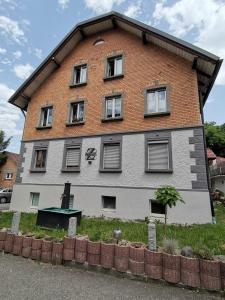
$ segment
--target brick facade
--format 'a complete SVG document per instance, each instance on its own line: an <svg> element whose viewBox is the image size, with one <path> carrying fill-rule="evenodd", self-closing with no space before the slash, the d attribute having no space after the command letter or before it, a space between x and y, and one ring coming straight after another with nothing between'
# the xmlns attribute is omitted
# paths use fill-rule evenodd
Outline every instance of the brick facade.
<svg viewBox="0 0 225 300"><path fill-rule="evenodd" d="M90 135L126 131L137 131L163 128L201 125L196 71L192 69L191 63L175 55L152 44L143 45L142 41L136 37L120 29L113 29L84 39L64 61L61 65L45 82L32 97L31 103L29 103L24 132L23 140L41 139L85 135ZM170 89L170 106L171 114L167 116L160 116L148 118L144 118L144 92L147 87L151 87L156 85L168 85ZM102 115L102 105L103 97L118 92L123 94L124 108L123 121L101 123ZM120 53L124 54L124 78L108 81L103 81L105 64L107 56ZM86 99L86 109L85 124L77 126L66 127L68 112L68 103L78 98ZM70 88L71 72L73 65L86 62L88 66L88 81L86 86ZM54 107L53 118L53 125L51 129L36 130L40 115L40 107L51 103ZM92 45L99 36L106 42L97 46Z"/></svg>
<svg viewBox="0 0 225 300"><path fill-rule="evenodd" d="M4 165L0 167L0 188L12 188L16 180L17 168L17 162L19 158L19 155L14 153L6 152L8 153L7 155L8 157L6 162ZM12 179L6 179L6 175L7 173L11 173L13 174Z"/></svg>

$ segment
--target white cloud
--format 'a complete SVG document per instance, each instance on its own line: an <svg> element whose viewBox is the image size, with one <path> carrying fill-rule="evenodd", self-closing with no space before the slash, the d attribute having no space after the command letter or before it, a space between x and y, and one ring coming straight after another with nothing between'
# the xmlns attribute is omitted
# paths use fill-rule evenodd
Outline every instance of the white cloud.
<svg viewBox="0 0 225 300"><path fill-rule="evenodd" d="M28 76L32 73L34 69L33 66L32 66L28 63L23 65L24 64L15 65L13 69L13 71L17 77L21 79L25 79L29 77Z"/></svg>
<svg viewBox="0 0 225 300"><path fill-rule="evenodd" d="M16 60L20 59L22 56L22 52L18 50L18 51L13 52L13 55Z"/></svg>
<svg viewBox="0 0 225 300"><path fill-rule="evenodd" d="M7 136L19 135L22 133L22 129L18 129L18 122L20 119L20 111L15 107L8 103L7 101L14 92L14 90L10 88L5 84L4 83L0 83L0 129L4 130Z"/></svg>
<svg viewBox="0 0 225 300"><path fill-rule="evenodd" d="M40 59L42 58L42 53L43 55L42 50L43 49L40 49L36 48L34 51L35 56Z"/></svg>
<svg viewBox="0 0 225 300"><path fill-rule="evenodd" d="M0 16L0 24L1 34L14 41L18 43L21 43L26 40L24 33L24 32L20 27L18 22L11 19L5 16Z"/></svg>
<svg viewBox="0 0 225 300"><path fill-rule="evenodd" d="M127 9L124 13L125 15L132 18L135 18L142 12L141 9L142 4L141 1L136 2L138 3L134 3L130 4L130 7L129 5Z"/></svg>
<svg viewBox="0 0 225 300"><path fill-rule="evenodd" d="M211 52L225 59L225 40L224 36L225 20L225 5L224 1L216 0L208 0L203 2L199 0L181 0L171 5L166 5L166 2L157 3L153 15L156 26L159 21L166 21L169 25L169 30L178 37L183 37L189 34L194 37L194 43L198 46ZM225 85L225 65L223 65L217 79L216 84L221 84Z"/></svg>
<svg viewBox="0 0 225 300"><path fill-rule="evenodd" d="M69 5L70 0L58 0L58 5L59 3L60 8L64 9L62 10L66 9Z"/></svg>
<svg viewBox="0 0 225 300"><path fill-rule="evenodd" d="M91 9L92 10L96 13L100 14L101 13L107 12L111 10L112 10L113 6L116 5L120 5L125 0L85 0L85 1L87 8Z"/></svg>
<svg viewBox="0 0 225 300"><path fill-rule="evenodd" d="M4 48L0 48L0 54L6 54L7 50Z"/></svg>

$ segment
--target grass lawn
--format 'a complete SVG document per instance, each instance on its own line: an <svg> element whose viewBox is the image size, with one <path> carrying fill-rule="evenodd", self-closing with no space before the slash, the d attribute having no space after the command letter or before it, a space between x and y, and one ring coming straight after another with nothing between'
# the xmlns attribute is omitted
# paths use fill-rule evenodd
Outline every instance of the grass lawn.
<svg viewBox="0 0 225 300"><path fill-rule="evenodd" d="M214 255L223 254L225 255L225 207L219 204L216 208L217 224L210 224L186 226L176 225L168 225L167 234L168 237L177 239L181 248L184 246L192 246L194 250L201 249L203 245L211 249ZM131 222L123 222L117 219L111 220L107 220L103 218L87 218L83 217L81 222L81 226L77 229L79 234L86 234L93 240L99 240L97 239L106 240L112 238L113 229L118 228L122 229L123 236L122 238L129 241L142 242L147 243L147 225L145 221ZM20 230L24 232L31 232L37 234L42 234L59 238L61 238L67 233L63 230L45 230L35 226L36 220L36 214L28 213L23 213L21 219ZM12 212L0 212L0 228L6 227L11 228ZM158 245L161 245L163 237L163 224L157 224L157 241Z"/></svg>

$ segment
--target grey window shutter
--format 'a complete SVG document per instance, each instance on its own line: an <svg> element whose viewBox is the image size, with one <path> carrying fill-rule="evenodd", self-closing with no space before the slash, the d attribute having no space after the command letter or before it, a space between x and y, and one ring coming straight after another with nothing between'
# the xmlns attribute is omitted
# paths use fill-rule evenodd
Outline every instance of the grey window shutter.
<svg viewBox="0 0 225 300"><path fill-rule="evenodd" d="M114 143L116 144L106 144L104 145L103 162L103 168L106 169L119 169L120 167L120 144L118 143Z"/></svg>
<svg viewBox="0 0 225 300"><path fill-rule="evenodd" d="M73 148L67 148L66 159L66 167L79 167L80 163L80 147L75 147Z"/></svg>
<svg viewBox="0 0 225 300"><path fill-rule="evenodd" d="M168 142L162 141L163 142L158 141L156 142L149 142L148 145L148 169L151 170L165 170L169 169L169 153Z"/></svg>

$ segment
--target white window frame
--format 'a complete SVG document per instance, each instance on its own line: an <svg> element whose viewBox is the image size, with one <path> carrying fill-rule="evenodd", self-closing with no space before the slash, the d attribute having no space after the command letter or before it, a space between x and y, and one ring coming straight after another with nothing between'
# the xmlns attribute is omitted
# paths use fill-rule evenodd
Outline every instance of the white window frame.
<svg viewBox="0 0 225 300"><path fill-rule="evenodd" d="M53 117L53 107L51 106L47 107L45 107L41 108L41 127L47 127L52 125ZM47 111L46 125L44 125L44 113L46 109ZM50 109L52 113L51 114L51 123L49 123L50 111Z"/></svg>
<svg viewBox="0 0 225 300"><path fill-rule="evenodd" d="M72 124L78 123L80 122L84 122L84 115L85 111L84 113L85 106L84 108L85 104L84 101L80 101L78 102L74 102L70 104L70 116L69 123ZM77 106L77 110L76 117L78 117L80 112L80 105L83 104L83 119L78 121L73 122L72 120L73 118L73 108L76 104Z"/></svg>
<svg viewBox="0 0 225 300"><path fill-rule="evenodd" d="M102 201L101 206L101 210L107 212L116 212L117 204L116 205L117 201L117 200L116 196L108 196L104 195L101 197ZM104 198L107 197L115 198L115 208L105 208L104 205Z"/></svg>
<svg viewBox="0 0 225 300"><path fill-rule="evenodd" d="M156 202L156 200L154 199L150 199L149 202L150 218L150 219L152 218L154 220L158 220L164 222L165 220L165 214L162 214L152 213L152 202ZM166 210L166 207L165 208Z"/></svg>
<svg viewBox="0 0 225 300"><path fill-rule="evenodd" d="M8 180L12 180L13 178L13 172L6 172L5 179ZM12 176L7 176L10 174Z"/></svg>
<svg viewBox="0 0 225 300"><path fill-rule="evenodd" d="M157 114L164 113L168 112L167 93L167 92L166 88L158 88L160 89L147 90L146 103L146 113L149 114ZM154 112L150 112L149 109L149 104L148 95L150 94L154 94L156 107L154 108L156 108ZM164 91L165 93L165 99L164 97L165 105L165 110L161 111L159 111L159 92L161 92Z"/></svg>
<svg viewBox="0 0 225 300"><path fill-rule="evenodd" d="M122 116L122 97L120 96L116 96L114 97L106 97L105 100L105 119L112 119L121 118ZM120 116L115 116L116 100L117 100L120 99ZM108 105L108 101L112 101L112 117L107 117L107 111Z"/></svg>
<svg viewBox="0 0 225 300"><path fill-rule="evenodd" d="M31 192L30 195L30 208L33 209L37 210L39 206L40 197L40 193L36 192ZM35 205L33 205L32 201L33 201L32 197L34 196L32 195L38 195L38 202L37 206Z"/></svg>
<svg viewBox="0 0 225 300"><path fill-rule="evenodd" d="M123 56L121 55L120 55L113 57L109 57L107 60L107 76L108 78L113 77L115 77L123 74ZM114 74L112 75L110 75L110 66L109 62L112 61L113 59L114 67ZM118 74L117 61L120 61L121 59L121 72L119 73Z"/></svg>
<svg viewBox="0 0 225 300"><path fill-rule="evenodd" d="M74 77L73 84L76 85L82 84L87 82L87 66L85 63L84 65L74 66ZM78 68L80 71L80 79L78 83L77 81L77 72ZM84 74L85 74L85 78L83 78ZM84 71L85 69L85 72Z"/></svg>

